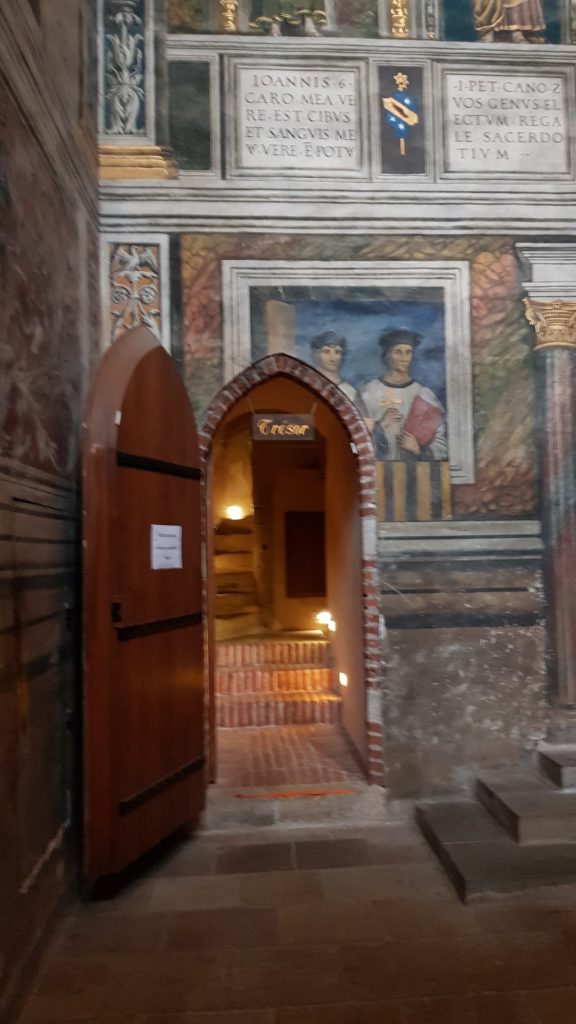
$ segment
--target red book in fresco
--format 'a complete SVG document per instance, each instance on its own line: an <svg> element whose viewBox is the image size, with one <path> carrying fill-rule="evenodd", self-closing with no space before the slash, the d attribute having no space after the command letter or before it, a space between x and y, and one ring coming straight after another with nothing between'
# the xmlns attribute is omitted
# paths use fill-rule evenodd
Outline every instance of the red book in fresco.
<svg viewBox="0 0 576 1024"><path fill-rule="evenodd" d="M445 417L441 409L431 404L420 396L416 396L411 405L402 430L414 436L420 445L428 445L434 437L439 426Z"/></svg>

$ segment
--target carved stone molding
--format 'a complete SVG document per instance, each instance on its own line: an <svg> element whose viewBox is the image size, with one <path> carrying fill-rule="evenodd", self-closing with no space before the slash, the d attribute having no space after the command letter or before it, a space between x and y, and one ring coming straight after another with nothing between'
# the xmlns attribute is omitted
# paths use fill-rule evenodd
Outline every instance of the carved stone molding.
<svg viewBox="0 0 576 1024"><path fill-rule="evenodd" d="M533 351L539 351L560 348L572 349L576 354L576 301L566 301L556 300L549 302L535 301L531 299L524 299L526 316L530 324L534 326L536 333L536 343Z"/></svg>

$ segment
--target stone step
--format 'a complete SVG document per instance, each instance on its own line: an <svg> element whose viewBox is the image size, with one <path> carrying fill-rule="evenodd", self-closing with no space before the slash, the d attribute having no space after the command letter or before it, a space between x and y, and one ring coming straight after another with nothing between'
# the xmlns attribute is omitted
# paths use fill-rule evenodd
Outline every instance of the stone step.
<svg viewBox="0 0 576 1024"><path fill-rule="evenodd" d="M215 603L215 613L216 617L252 612L256 607L256 597L255 593L240 592L242 593L232 593L216 594Z"/></svg>
<svg viewBox="0 0 576 1024"><path fill-rule="evenodd" d="M531 844L576 842L576 793L557 791L549 781L527 772L485 774L476 781L476 794L479 801L517 843L524 845Z"/></svg>
<svg viewBox="0 0 576 1024"><path fill-rule="evenodd" d="M222 728L235 728L247 726L257 727L298 724L338 724L340 714L341 698L333 693L293 691L280 694L272 693L225 695L219 698L216 705L217 727Z"/></svg>
<svg viewBox="0 0 576 1024"><path fill-rule="evenodd" d="M264 692L273 693L293 691L328 691L332 689L333 679L333 670L327 667L307 666L299 666L291 669L281 668L218 668L216 674L216 691L218 695L251 693L256 694Z"/></svg>
<svg viewBox="0 0 576 1024"><path fill-rule="evenodd" d="M253 557L251 551L242 550L237 552L221 553L215 554L213 561L214 569L217 575L226 572L253 572Z"/></svg>
<svg viewBox="0 0 576 1024"><path fill-rule="evenodd" d="M576 746L542 746L538 751L538 764L540 772L555 785L562 789L576 789Z"/></svg>
<svg viewBox="0 0 576 1024"><path fill-rule="evenodd" d="M385 817L385 798L382 788L362 783L344 783L331 784L282 786L274 786L267 789L260 788L209 786L203 820L204 830L217 832L248 827L274 827L319 825L324 823L380 825Z"/></svg>
<svg viewBox="0 0 576 1024"><path fill-rule="evenodd" d="M218 617L214 618L215 634L215 638L218 643L225 642L239 636L243 637L252 632L257 633L260 629L260 613L258 608L253 607L251 611Z"/></svg>
<svg viewBox="0 0 576 1024"><path fill-rule="evenodd" d="M499 893L510 893L552 885L571 884L576 883L576 843L519 846L500 828L483 808L471 801L456 801L423 804L416 809L416 817L421 830L440 861L463 902L472 902Z"/></svg>
<svg viewBox="0 0 576 1024"><path fill-rule="evenodd" d="M219 572L215 574L216 590L217 594L242 593L246 593L253 594L256 589L255 577L253 571L228 571L226 572Z"/></svg>
<svg viewBox="0 0 576 1024"><path fill-rule="evenodd" d="M244 638L240 641L218 645L216 653L216 665L220 668L268 666L274 668L281 666L330 666L330 641L319 639L259 638Z"/></svg>

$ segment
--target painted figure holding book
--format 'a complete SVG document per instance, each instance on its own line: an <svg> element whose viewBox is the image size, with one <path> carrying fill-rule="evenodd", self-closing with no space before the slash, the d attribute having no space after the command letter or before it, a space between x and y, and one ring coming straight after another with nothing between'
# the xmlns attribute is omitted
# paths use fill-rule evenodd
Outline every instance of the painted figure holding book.
<svg viewBox="0 0 576 1024"><path fill-rule="evenodd" d="M410 372L414 350L421 340L419 335L405 327L384 332L379 339L384 369L381 377L368 382L362 392L361 398L372 424L373 438L377 459L381 461L447 461L448 455L445 409L432 390L412 379Z"/></svg>

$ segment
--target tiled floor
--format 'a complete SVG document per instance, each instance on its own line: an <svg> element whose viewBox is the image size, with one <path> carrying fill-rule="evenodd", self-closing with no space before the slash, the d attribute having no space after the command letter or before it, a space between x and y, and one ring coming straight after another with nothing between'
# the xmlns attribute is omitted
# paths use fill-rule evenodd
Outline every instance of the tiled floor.
<svg viewBox="0 0 576 1024"><path fill-rule="evenodd" d="M573 1024L576 1020L576 887L526 893L468 907L461 905L419 835L407 825L358 830L255 831L241 835L206 835L183 845L112 901L76 907L64 924L19 1024L377 1024Z"/></svg>
<svg viewBox="0 0 576 1024"><path fill-rule="evenodd" d="M363 778L340 728L333 725L293 725L254 728L220 729L217 734L218 782L221 786L270 787L285 785L360 782Z"/></svg>

